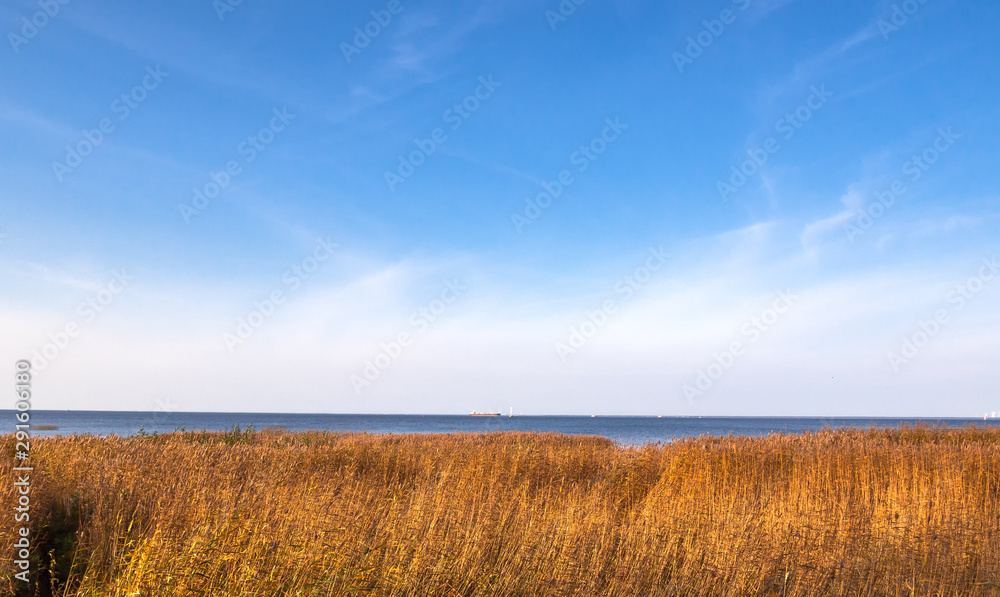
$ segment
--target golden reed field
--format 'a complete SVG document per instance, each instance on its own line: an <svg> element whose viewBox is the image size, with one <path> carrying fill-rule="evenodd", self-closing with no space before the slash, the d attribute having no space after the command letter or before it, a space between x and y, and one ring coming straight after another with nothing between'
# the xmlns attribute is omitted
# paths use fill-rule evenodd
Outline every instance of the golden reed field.
<svg viewBox="0 0 1000 597"><path fill-rule="evenodd" d="M78 436L34 440L31 519L39 586L29 593L13 577L12 557L4 557L0 593L104 596L282 596L286 595L471 596L651 596L1000 595L1000 430L917 428L875 431L833 431L762 438L701 438L639 448L623 448L601 438L519 433L378 436L361 434L263 432L185 432L131 438ZM2 459L0 545L14 552L12 458ZM5 454L13 453L13 435L2 436Z"/></svg>

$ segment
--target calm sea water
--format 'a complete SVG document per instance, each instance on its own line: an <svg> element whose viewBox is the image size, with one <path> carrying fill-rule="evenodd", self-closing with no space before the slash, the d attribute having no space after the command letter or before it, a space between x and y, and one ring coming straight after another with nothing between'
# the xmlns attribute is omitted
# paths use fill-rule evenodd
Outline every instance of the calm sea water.
<svg viewBox="0 0 1000 597"><path fill-rule="evenodd" d="M395 433L439 433L505 431L509 430L594 435L606 437L623 444L634 445L702 435L737 435L758 436L778 432L792 433L831 428L860 427L896 427L902 424L922 423L951 426L978 425L1000 427L1000 419L954 419L829 418L712 417L534 416L471 417L467 415L387 415L135 412L69 411L32 411L31 423L38 425L57 425L58 430L32 432L37 435L84 434L123 436L134 434L141 428L148 432L171 432L182 428L188 430L222 430L251 425L258 429L275 426L293 430L321 430L366 432L378 434ZM0 433L13 431L14 411L0 411Z"/></svg>

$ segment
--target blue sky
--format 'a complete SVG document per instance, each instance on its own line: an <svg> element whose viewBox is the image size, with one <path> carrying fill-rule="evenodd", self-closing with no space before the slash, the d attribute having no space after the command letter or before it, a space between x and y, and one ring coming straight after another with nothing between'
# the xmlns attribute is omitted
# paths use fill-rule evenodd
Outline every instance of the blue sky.
<svg viewBox="0 0 1000 597"><path fill-rule="evenodd" d="M507 1L460 6L404 0L351 4L200 1L132 4L7 2L0 9L0 135L0 207L0 361L36 360L36 408L154 410L166 402L179 410L458 413L495 407L536 414L975 416L998 408L996 356L1000 340L1000 278L992 270L1000 220L997 86L999 5L983 1L821 2L785 0L700 3Z"/></svg>

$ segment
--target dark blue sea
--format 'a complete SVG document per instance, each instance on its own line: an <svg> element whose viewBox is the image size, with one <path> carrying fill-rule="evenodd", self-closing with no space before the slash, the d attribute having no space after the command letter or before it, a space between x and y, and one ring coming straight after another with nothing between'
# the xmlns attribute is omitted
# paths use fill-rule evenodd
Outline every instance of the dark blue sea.
<svg viewBox="0 0 1000 597"><path fill-rule="evenodd" d="M974 425L1000 427L1000 419L860 418L707 417L555 416L473 417L466 415L392 415L140 412L76 411L31 411L31 424L36 425L56 425L56 430L32 430L33 435L93 434L128 436L140 431L164 433L179 430L222 430L252 426L257 429L280 427L291 431L314 430L365 432L376 434L512 431L549 432L603 436L625 445L664 442L679 438L707 435L731 435L760 436L772 433L794 433L832 428L898 427L903 424L920 424L955 426ZM13 432L15 422L14 411L0 411L0 433Z"/></svg>

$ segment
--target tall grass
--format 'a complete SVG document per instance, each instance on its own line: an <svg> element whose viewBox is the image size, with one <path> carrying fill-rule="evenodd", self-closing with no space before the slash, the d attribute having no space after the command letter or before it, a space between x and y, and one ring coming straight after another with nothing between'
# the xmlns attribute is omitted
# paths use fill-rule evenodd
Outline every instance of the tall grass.
<svg viewBox="0 0 1000 597"><path fill-rule="evenodd" d="M36 565L46 570L41 594L104 596L385 595L468 596L843 595L1000 595L1000 431L971 428L954 430L920 427L894 430L847 430L795 435L687 439L660 446L621 448L602 438L518 433L386 436L268 431L190 432L125 438L74 436L34 440L33 531L45 548ZM12 512L14 498L9 458L0 463L0 512ZM10 514L2 514L0 546L15 542ZM0 566L6 580L14 571L7 557ZM3 436L4 454L13 451L13 437Z"/></svg>

